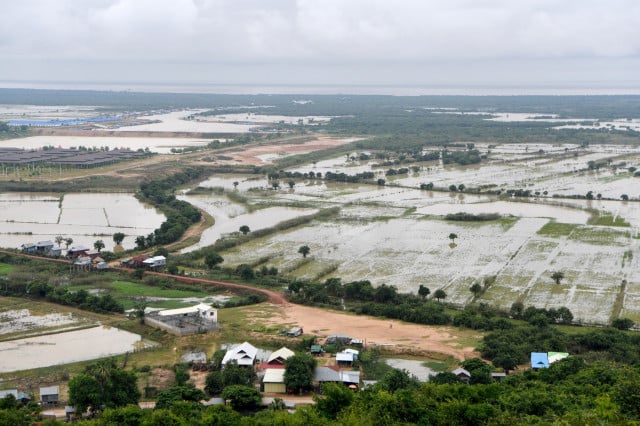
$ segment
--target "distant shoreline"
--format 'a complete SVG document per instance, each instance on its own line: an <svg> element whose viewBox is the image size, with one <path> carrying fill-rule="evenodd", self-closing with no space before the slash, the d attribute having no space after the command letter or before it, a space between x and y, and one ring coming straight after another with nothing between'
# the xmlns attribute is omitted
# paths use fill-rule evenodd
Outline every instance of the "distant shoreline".
<svg viewBox="0 0 640 426"><path fill-rule="evenodd" d="M634 85L614 87L604 86L594 83L590 85L584 84L564 85L556 84L531 86L523 85L471 85L467 86L441 85L425 86L411 85L300 85L254 84L160 83L128 82L73 82L39 81L0 81L0 89L76 90L131 92L162 93L247 95L265 94L304 95L379 95L402 96L426 96L430 95L455 96L544 96L552 95L565 96L636 95L640 95L640 86Z"/></svg>

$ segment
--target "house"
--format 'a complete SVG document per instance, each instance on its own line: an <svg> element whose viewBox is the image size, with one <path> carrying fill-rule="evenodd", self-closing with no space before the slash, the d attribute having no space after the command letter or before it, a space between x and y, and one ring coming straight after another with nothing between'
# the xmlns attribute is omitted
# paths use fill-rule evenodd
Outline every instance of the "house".
<svg viewBox="0 0 640 426"><path fill-rule="evenodd" d="M128 263L127 266L135 268L139 268L145 266L143 262L144 262L144 260L148 259L149 256L142 254L144 255L139 255L131 258Z"/></svg>
<svg viewBox="0 0 640 426"><path fill-rule="evenodd" d="M332 368L324 366L316 367L314 371L313 382L318 384L319 388L325 383L337 383L341 381L341 377L337 367Z"/></svg>
<svg viewBox="0 0 640 426"><path fill-rule="evenodd" d="M200 302L200 304L189 307L151 312L144 316L144 321L147 325L164 330L174 335L183 336L198 333L205 333L219 328L217 310L209 305Z"/></svg>
<svg viewBox="0 0 640 426"><path fill-rule="evenodd" d="M25 243L20 246L21 250L23 253L32 254L36 253L36 245L32 243Z"/></svg>
<svg viewBox="0 0 640 426"><path fill-rule="evenodd" d="M471 377L471 373L467 370L463 368L458 368L454 370L453 369L452 373L457 376L460 380L466 383L470 382Z"/></svg>
<svg viewBox="0 0 640 426"><path fill-rule="evenodd" d="M87 254L90 250L89 248L81 245L77 246L73 246L69 249L67 251L67 257L71 258L75 258L79 256L87 256Z"/></svg>
<svg viewBox="0 0 640 426"><path fill-rule="evenodd" d="M48 254L50 250L54 247L54 243L51 241L40 241L35 244L35 248L37 253L40 254Z"/></svg>
<svg viewBox="0 0 640 426"><path fill-rule="evenodd" d="M256 357L258 350L252 345L247 342L245 342L228 350L223 358L221 365L224 366L228 363L232 361L236 361L239 366L244 366L251 367L255 364Z"/></svg>
<svg viewBox="0 0 640 426"><path fill-rule="evenodd" d="M284 377L285 370L281 368L269 368L265 370L265 374L263 380L262 380L264 388L264 393L286 393L286 388L285 384Z"/></svg>
<svg viewBox="0 0 640 426"><path fill-rule="evenodd" d="M286 360L287 359L296 353L285 347L283 347L278 350L272 353L267 360L267 365L284 365Z"/></svg>
<svg viewBox="0 0 640 426"><path fill-rule="evenodd" d="M0 390L0 399L3 399L9 395L13 395L13 396L17 401L18 397L18 390L16 389L8 389L6 390Z"/></svg>
<svg viewBox="0 0 640 426"><path fill-rule="evenodd" d="M61 256L62 252L62 249L59 247L53 247L45 254L48 256L54 257L58 257Z"/></svg>
<svg viewBox="0 0 640 426"><path fill-rule="evenodd" d="M336 360L337 364L342 366L346 365L350 366L358 359L359 351L352 349L347 349L344 351L336 353Z"/></svg>
<svg viewBox="0 0 640 426"><path fill-rule="evenodd" d="M164 256L155 256L146 259L142 261L143 266L144 266L150 269L158 269L163 267L166 266L166 257Z"/></svg>
<svg viewBox="0 0 640 426"><path fill-rule="evenodd" d="M285 335L288 337L297 337L303 334L303 328L301 327L292 327L292 328L286 331Z"/></svg>
<svg viewBox="0 0 640 426"><path fill-rule="evenodd" d="M39 391L40 397L40 403L45 404L56 405L59 401L59 386L55 385L57 386L41 387Z"/></svg>
<svg viewBox="0 0 640 426"><path fill-rule="evenodd" d="M496 382L500 382L506 378L507 374L504 372L492 372L491 374L491 378Z"/></svg>
<svg viewBox="0 0 640 426"><path fill-rule="evenodd" d="M351 337L346 335L340 334L335 334L327 337L326 342L326 344L336 344L349 345L351 342Z"/></svg>
<svg viewBox="0 0 640 426"><path fill-rule="evenodd" d="M100 253L98 250L92 249L93 250L89 250L86 252L86 256L90 257L93 260L99 257L100 257Z"/></svg>
<svg viewBox="0 0 640 426"><path fill-rule="evenodd" d="M360 371L340 371L340 381L351 389L358 389L360 386Z"/></svg>
<svg viewBox="0 0 640 426"><path fill-rule="evenodd" d="M531 355L531 368L534 369L544 368L548 368L549 366L548 354L546 353L542 353L532 352Z"/></svg>

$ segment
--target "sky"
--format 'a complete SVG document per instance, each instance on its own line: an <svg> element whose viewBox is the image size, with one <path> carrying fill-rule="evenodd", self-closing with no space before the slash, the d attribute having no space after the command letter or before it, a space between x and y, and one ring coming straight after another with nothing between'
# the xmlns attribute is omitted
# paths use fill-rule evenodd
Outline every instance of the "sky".
<svg viewBox="0 0 640 426"><path fill-rule="evenodd" d="M0 18L0 88L26 83L82 85L98 84L131 86L172 84L178 86L228 85L249 86L333 86L460 87L571 87L587 90L640 91L640 1L636 0L54 0L4 1Z"/></svg>

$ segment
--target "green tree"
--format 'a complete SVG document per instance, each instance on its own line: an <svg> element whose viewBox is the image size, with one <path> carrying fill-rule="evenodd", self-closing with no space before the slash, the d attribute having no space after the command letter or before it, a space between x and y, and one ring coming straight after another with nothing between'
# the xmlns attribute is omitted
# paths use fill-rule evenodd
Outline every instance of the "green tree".
<svg viewBox="0 0 640 426"><path fill-rule="evenodd" d="M614 320L613 320L611 324L611 326L617 329L622 330L627 330L631 329L634 325L634 321L628 318L618 318Z"/></svg>
<svg viewBox="0 0 640 426"><path fill-rule="evenodd" d="M146 240L144 236L137 236L135 239L136 248L139 250L141 250L145 249L146 245Z"/></svg>
<svg viewBox="0 0 640 426"><path fill-rule="evenodd" d="M521 318L524 311L524 306L522 302L515 302L511 305L510 312L510 316L515 319L519 319Z"/></svg>
<svg viewBox="0 0 640 426"><path fill-rule="evenodd" d="M144 324L144 320L146 312L146 309L148 305L147 301L145 297L138 297L140 298L135 298L133 302L133 312L135 316L135 317L139 319L140 324Z"/></svg>
<svg viewBox="0 0 640 426"><path fill-rule="evenodd" d="M462 367L468 371L471 375L470 384L475 384L482 383L487 384L492 381L491 374L493 368L488 364L479 358L474 358L463 361L461 364Z"/></svg>
<svg viewBox="0 0 640 426"><path fill-rule="evenodd" d="M418 290L418 295L424 299L425 298L430 294L430 290L429 288L424 286L421 283Z"/></svg>
<svg viewBox="0 0 640 426"><path fill-rule="evenodd" d="M196 388L192 383L186 383L188 384L174 386L162 391L158 393L156 400L156 409L166 409L171 407L174 402L181 401L187 401L198 402L204 399L205 395L203 391Z"/></svg>
<svg viewBox="0 0 640 426"><path fill-rule="evenodd" d="M241 227L240 225L239 231L244 235L248 234L250 231L250 227L246 225L242 225Z"/></svg>
<svg viewBox="0 0 640 426"><path fill-rule="evenodd" d="M210 269L214 269L217 265L223 262L225 260L216 252L212 251L208 251L205 255L204 262L206 266Z"/></svg>
<svg viewBox="0 0 640 426"><path fill-rule="evenodd" d="M288 180L288 185L290 189L293 189L296 183L294 182L296 181L291 180L289 182Z"/></svg>
<svg viewBox="0 0 640 426"><path fill-rule="evenodd" d="M105 247L103 240L96 240L93 245L95 249L99 252Z"/></svg>
<svg viewBox="0 0 640 426"><path fill-rule="evenodd" d="M434 296L438 302L439 302L447 297L446 293L443 289L439 289L434 292Z"/></svg>
<svg viewBox="0 0 640 426"><path fill-rule="evenodd" d="M455 243L455 239L459 237L458 236L456 233L450 233L448 237L452 242L453 243Z"/></svg>
<svg viewBox="0 0 640 426"><path fill-rule="evenodd" d="M284 379L286 388L291 389L299 393L300 392L311 387L312 385L313 376L316 365L316 360L309 354L298 353L288 358L285 362L285 368Z"/></svg>
<svg viewBox="0 0 640 426"><path fill-rule="evenodd" d="M65 239L63 236L59 235L55 237L55 241L60 248L61 244Z"/></svg>
<svg viewBox="0 0 640 426"><path fill-rule="evenodd" d="M251 410L258 407L262 400L262 396L259 391L255 389L255 387L243 385L234 385L230 386L226 386L221 395L223 399L230 400L231 406L236 410Z"/></svg>
<svg viewBox="0 0 640 426"><path fill-rule="evenodd" d="M66 247L64 248L68 249L71 244L72 244L74 240L70 237L65 239L65 243Z"/></svg>
<svg viewBox="0 0 640 426"><path fill-rule="evenodd" d="M478 296L482 290L482 286L478 283L474 283L470 288L470 290L474 295L474 297L478 297Z"/></svg>
<svg viewBox="0 0 640 426"><path fill-rule="evenodd" d="M629 196L626 194L622 194L620 198L621 198L622 201L627 201L629 200Z"/></svg>
<svg viewBox="0 0 640 426"><path fill-rule="evenodd" d="M347 387L341 384L331 383L327 383L322 386L322 397L314 396L317 410L325 417L332 420L335 420L340 411L349 406L352 402L354 398L354 392Z"/></svg>
<svg viewBox="0 0 640 426"><path fill-rule="evenodd" d="M129 404L137 404L140 398L140 393L137 386L135 373L118 368L114 359L104 359L86 367L84 371L73 378L69 382L69 402L82 412L89 408L93 411L101 410L105 407L109 408L120 407Z"/></svg>
<svg viewBox="0 0 640 426"><path fill-rule="evenodd" d="M126 235L124 233L120 232L117 232L113 234L113 240L116 246L117 245L121 245Z"/></svg>
<svg viewBox="0 0 640 426"><path fill-rule="evenodd" d="M306 245L304 245L300 247L299 246L298 253L302 254L305 259L310 252L310 248Z"/></svg>
<svg viewBox="0 0 640 426"><path fill-rule="evenodd" d="M555 283L559 285L561 281L565 277L564 273L560 271L555 271L557 272L552 273L551 277L555 282Z"/></svg>

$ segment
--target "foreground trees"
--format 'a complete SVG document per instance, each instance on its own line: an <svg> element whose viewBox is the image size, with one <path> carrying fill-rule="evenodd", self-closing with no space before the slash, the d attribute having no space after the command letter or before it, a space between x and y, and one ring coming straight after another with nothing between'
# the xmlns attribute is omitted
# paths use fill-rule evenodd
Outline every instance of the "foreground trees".
<svg viewBox="0 0 640 426"><path fill-rule="evenodd" d="M137 386L135 373L118 368L114 359L105 359L97 362L86 367L84 372L72 378L69 382L69 403L76 407L77 412L82 413L88 410L92 412L100 411L106 408L120 407L129 404L137 404L141 395Z"/></svg>

